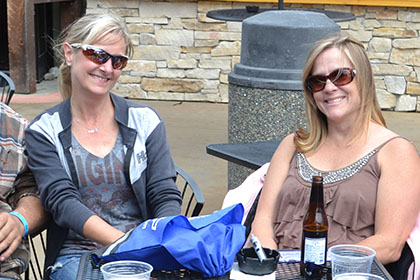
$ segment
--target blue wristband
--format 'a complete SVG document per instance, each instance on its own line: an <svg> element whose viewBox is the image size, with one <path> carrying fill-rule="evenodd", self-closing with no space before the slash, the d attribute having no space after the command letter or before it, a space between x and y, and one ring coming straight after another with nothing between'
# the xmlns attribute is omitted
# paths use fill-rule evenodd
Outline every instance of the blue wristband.
<svg viewBox="0 0 420 280"><path fill-rule="evenodd" d="M28 224L25 218L24 217L24 216L17 212L13 211L8 213L10 214L17 217L23 225L24 227L24 238L28 233Z"/></svg>

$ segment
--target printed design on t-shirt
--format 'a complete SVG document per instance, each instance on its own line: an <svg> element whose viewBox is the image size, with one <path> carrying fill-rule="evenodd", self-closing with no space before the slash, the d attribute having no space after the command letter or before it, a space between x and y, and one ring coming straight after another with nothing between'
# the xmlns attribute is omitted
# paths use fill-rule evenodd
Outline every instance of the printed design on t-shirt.
<svg viewBox="0 0 420 280"><path fill-rule="evenodd" d="M117 227L124 231L131 229L133 225L124 224L124 220L128 219L132 219L138 215L138 208L135 196L131 187L127 185L124 175L123 154L122 150L117 151L113 149L110 153L103 158L100 158L90 153L82 153L74 158L79 181L79 187L83 203L87 206L102 218L112 225Z"/></svg>
<svg viewBox="0 0 420 280"><path fill-rule="evenodd" d="M124 173L124 157L125 155L121 135L118 135L116 142L111 152L102 158L95 156L81 146L77 140L73 135L72 144L72 155L78 177L79 189L83 204L93 211L101 218L114 227L124 232L127 232L136 226L141 223L140 216L140 210L135 196L131 186L127 182ZM70 231L61 253L74 253L82 250L100 248L99 244L90 241L72 231Z"/></svg>

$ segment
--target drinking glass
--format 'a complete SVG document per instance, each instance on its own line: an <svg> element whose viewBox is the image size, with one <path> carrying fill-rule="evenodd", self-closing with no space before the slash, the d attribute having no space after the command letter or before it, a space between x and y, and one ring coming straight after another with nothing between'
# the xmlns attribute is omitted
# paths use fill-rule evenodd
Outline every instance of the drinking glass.
<svg viewBox="0 0 420 280"><path fill-rule="evenodd" d="M333 280L339 275L345 273L370 273L371 268L376 252L372 249L364 246L358 245L338 245L331 247L328 251L329 256L331 260L332 274Z"/></svg>
<svg viewBox="0 0 420 280"><path fill-rule="evenodd" d="M107 263L101 266L101 271L104 277L104 280L128 280L149 279L153 268L151 265L145 262L137 261L129 261L124 260L122 261L116 261Z"/></svg>
<svg viewBox="0 0 420 280"><path fill-rule="evenodd" d="M384 278L380 276L368 273L343 273L345 274L341 274L335 277L334 280L384 280Z"/></svg>

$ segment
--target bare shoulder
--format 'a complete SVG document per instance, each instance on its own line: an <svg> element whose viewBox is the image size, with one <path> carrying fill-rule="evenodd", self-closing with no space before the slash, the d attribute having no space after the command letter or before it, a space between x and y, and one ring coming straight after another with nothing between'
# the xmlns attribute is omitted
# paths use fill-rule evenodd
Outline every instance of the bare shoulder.
<svg viewBox="0 0 420 280"><path fill-rule="evenodd" d="M381 140L384 144L378 153L378 158L379 162L383 164L386 163L387 165L406 166L409 164L413 164L420 167L420 160L418 152L416 148L412 142L408 139L400 136L392 132L386 138ZM403 162L405 164L400 164Z"/></svg>
<svg viewBox="0 0 420 280"><path fill-rule="evenodd" d="M418 157L419 155L413 143L407 139L402 137L396 137L388 140L379 152L379 154L381 154L385 157L390 157L395 159L403 157L411 156Z"/></svg>
<svg viewBox="0 0 420 280"><path fill-rule="evenodd" d="M285 151L292 151L292 153L295 149L294 140L294 133L293 133L291 134L290 134L285 137L284 137L279 146L278 149L281 149Z"/></svg>
<svg viewBox="0 0 420 280"><path fill-rule="evenodd" d="M416 150L414 146L410 140L406 138L401 136L394 132L384 127L379 125L373 124L371 127L371 145L378 147L383 145L381 151L388 152L395 152L396 149L406 148L409 150L413 149Z"/></svg>
<svg viewBox="0 0 420 280"><path fill-rule="evenodd" d="M286 159L290 159L292 156L295 150L294 139L294 134L290 134L283 138L283 139L276 150L273 156L273 160L279 158Z"/></svg>
<svg viewBox="0 0 420 280"><path fill-rule="evenodd" d="M287 173L290 168L290 163L295 151L294 140L294 135L290 134L284 138L279 145L272 158L270 164L264 184L264 189L268 189L268 187L272 191L278 192L282 185L287 175ZM270 199L274 198L272 195Z"/></svg>

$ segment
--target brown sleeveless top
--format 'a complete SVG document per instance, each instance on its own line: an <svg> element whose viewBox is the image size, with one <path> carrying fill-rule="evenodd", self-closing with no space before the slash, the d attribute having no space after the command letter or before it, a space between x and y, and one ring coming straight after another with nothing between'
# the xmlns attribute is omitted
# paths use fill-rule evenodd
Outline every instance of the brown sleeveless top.
<svg viewBox="0 0 420 280"><path fill-rule="evenodd" d="M381 173L377 159L377 153L387 142L399 137L393 137L354 163L344 168L328 172L322 172L314 168L308 163L304 154L295 152L292 158L289 171L278 198L276 215L274 221L274 231L279 249L299 249L301 245L302 223L309 204L312 176L319 175L324 176L324 198L325 208L328 220L328 247L339 244L357 243L374 234L375 213L378 184Z"/></svg>

